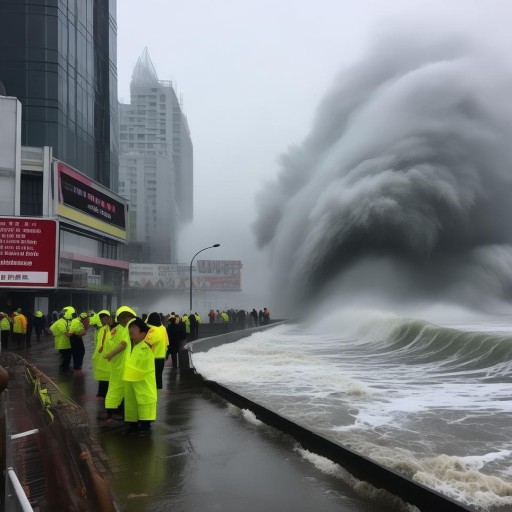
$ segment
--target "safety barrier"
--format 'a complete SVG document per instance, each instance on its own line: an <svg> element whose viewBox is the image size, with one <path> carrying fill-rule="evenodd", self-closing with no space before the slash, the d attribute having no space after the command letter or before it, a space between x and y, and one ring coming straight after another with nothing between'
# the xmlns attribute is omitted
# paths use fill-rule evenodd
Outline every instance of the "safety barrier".
<svg viewBox="0 0 512 512"><path fill-rule="evenodd" d="M2 354L2 363L8 368L10 380L5 399L9 406L8 427L15 433L9 437L6 444L9 450L7 465L6 497L5 510L38 510L42 511L67 510L114 512L117 508L109 487L110 471L105 465L106 456L89 431L88 418L85 412L59 389L44 373L16 354Z"/></svg>

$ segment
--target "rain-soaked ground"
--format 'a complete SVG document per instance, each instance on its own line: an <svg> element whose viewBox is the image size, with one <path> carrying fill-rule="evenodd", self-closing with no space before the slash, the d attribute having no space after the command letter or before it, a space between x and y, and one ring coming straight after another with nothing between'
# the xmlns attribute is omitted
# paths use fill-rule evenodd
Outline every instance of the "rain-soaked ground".
<svg viewBox="0 0 512 512"><path fill-rule="evenodd" d="M122 435L125 428L122 423L109 427L101 426L96 419L103 409L103 403L96 400L97 383L93 381L90 361L92 337L86 336L85 376L58 375L59 358L51 337L45 338L38 344L32 341L32 346L23 353L24 357L42 370L69 396L86 411L89 418L91 431L98 439L109 458L113 475L112 488L122 510L127 512L164 511L202 512L207 511L249 512L254 511L378 511L397 510L396 504L387 506L381 501L371 501L358 494L341 479L321 471L295 451L296 441L275 430L252 421L238 409L202 386L196 379L180 377L179 371L166 366L164 372L164 388L159 393L157 421L153 424L151 438L135 438Z"/></svg>

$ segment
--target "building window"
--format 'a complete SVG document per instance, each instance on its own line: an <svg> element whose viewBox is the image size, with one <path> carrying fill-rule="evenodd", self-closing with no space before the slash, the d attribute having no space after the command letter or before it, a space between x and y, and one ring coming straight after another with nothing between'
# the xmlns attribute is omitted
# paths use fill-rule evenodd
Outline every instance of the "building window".
<svg viewBox="0 0 512 512"><path fill-rule="evenodd" d="M28 173L22 172L21 179L20 211L21 216L42 216L43 212L43 177L42 173Z"/></svg>

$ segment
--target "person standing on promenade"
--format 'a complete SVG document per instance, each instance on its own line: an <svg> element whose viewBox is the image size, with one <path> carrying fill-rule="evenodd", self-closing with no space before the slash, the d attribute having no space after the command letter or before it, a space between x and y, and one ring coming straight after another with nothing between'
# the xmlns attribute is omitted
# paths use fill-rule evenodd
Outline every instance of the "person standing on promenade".
<svg viewBox="0 0 512 512"><path fill-rule="evenodd" d="M156 389L162 389L162 376L164 367L167 348L167 336L165 328L161 330L162 324L159 313L154 312L149 314L147 320L148 330L144 340L151 348L153 353L154 358L156 382Z"/></svg>
<svg viewBox="0 0 512 512"><path fill-rule="evenodd" d="M191 326L189 318L187 314L183 314L181 317L181 323L184 325L186 334L186 339L188 340L190 336L191 328Z"/></svg>
<svg viewBox="0 0 512 512"><path fill-rule="evenodd" d="M258 326L258 313L254 307L250 314L252 319L251 324L251 326L256 327Z"/></svg>
<svg viewBox="0 0 512 512"><path fill-rule="evenodd" d="M131 347L126 362L123 374L125 389L125 401L124 418L129 427L128 433L143 437L150 435L151 422L156 420L157 408L157 392L154 357L153 352L148 343L144 343L151 328L140 318L134 318L129 325L129 333L131 341Z"/></svg>
<svg viewBox="0 0 512 512"><path fill-rule="evenodd" d="M194 313L191 312L188 316L189 323L190 333L188 340L189 341L191 341L197 339L196 337L197 329L197 319Z"/></svg>
<svg viewBox="0 0 512 512"><path fill-rule="evenodd" d="M17 341L17 348L20 349L27 347L26 346L27 319L22 313L21 307L12 313L13 335L13 341Z"/></svg>
<svg viewBox="0 0 512 512"><path fill-rule="evenodd" d="M8 315L4 312L0 312L0 319L1 341L1 346L2 350L8 350L9 339L11 328L11 322Z"/></svg>
<svg viewBox="0 0 512 512"><path fill-rule="evenodd" d="M58 370L62 373L69 372L71 359L71 344L69 338L71 334L69 330L72 319L76 316L76 310L71 306L66 306L61 313L61 317L50 326L50 330L54 336L55 345L55 349L59 351L61 358L61 363Z"/></svg>
<svg viewBox="0 0 512 512"><path fill-rule="evenodd" d="M182 323L178 323L177 318L172 314L169 319L169 324L167 327L167 331L169 342L168 353L171 357L173 370L178 367L178 358L177 356L180 349L181 342L186 338L186 334L184 326Z"/></svg>
<svg viewBox="0 0 512 512"><path fill-rule="evenodd" d="M38 311L35 312L34 316L33 325L36 335L36 342L39 343L41 338L41 335L46 332L46 318L42 312L38 310Z"/></svg>
<svg viewBox="0 0 512 512"><path fill-rule="evenodd" d="M116 312L116 320L118 324L111 332L112 337L109 351L102 357L111 362L111 371L108 389L105 399L105 407L107 415L104 423L109 424L113 423L113 414L117 409L121 414L124 395L124 386L123 375L125 363L130 352L129 348L131 344L127 325L137 316L134 310L127 306L120 306Z"/></svg>
<svg viewBox="0 0 512 512"><path fill-rule="evenodd" d="M104 400L106 396L108 389L111 371L111 363L102 356L110 350L111 333L110 329L113 323L113 319L109 311L103 310L95 315L101 323L101 327L96 331L95 338L95 348L92 357L93 378L98 382L97 400Z"/></svg>
<svg viewBox="0 0 512 512"><path fill-rule="evenodd" d="M88 319L89 321L89 327L95 328L94 329L94 347L96 346L98 339L99 331L103 326L99 316L99 313L96 313L92 310L90 310ZM107 311L107 313L109 313L110 314L111 313ZM101 311L105 311L107 310L103 310Z"/></svg>
<svg viewBox="0 0 512 512"><path fill-rule="evenodd" d="M86 334L88 325L88 313L82 312L79 317L72 319L69 330L73 361L73 373L75 376L79 376L83 375L82 368L85 352L85 348L83 340L83 336Z"/></svg>
<svg viewBox="0 0 512 512"><path fill-rule="evenodd" d="M202 322L202 319L200 315L196 312L195 311L194 315L196 319L195 331L194 335L194 339L197 340L199 337L199 327Z"/></svg>

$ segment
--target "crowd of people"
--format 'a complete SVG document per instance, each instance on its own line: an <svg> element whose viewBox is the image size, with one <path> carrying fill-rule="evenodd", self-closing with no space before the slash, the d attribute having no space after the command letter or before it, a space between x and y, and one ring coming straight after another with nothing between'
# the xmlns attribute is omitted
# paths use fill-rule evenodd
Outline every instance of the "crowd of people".
<svg viewBox="0 0 512 512"><path fill-rule="evenodd" d="M253 327L261 325L267 325L270 321L270 312L266 306L262 311L260 308L259 312L254 308L249 312L242 309L241 310L229 309L227 311L210 309L208 316L210 324L219 323L231 323L236 324L241 328L245 328L246 326Z"/></svg>
<svg viewBox="0 0 512 512"><path fill-rule="evenodd" d="M0 322L2 350L21 349L31 346L32 331L35 331L37 343L44 336L53 335L55 348L60 354L59 372L79 377L84 375L82 368L85 355L84 336L91 331L93 335L92 366L93 378L98 384L96 399L104 402L104 413L99 416L98 421L106 426L123 422L127 424L127 435L146 436L151 433L151 424L156 418L158 390L162 389L162 376L166 361L170 358L173 370L179 367L179 356L186 342L197 340L202 319L198 312L180 315L173 312L167 315L155 312L138 316L130 306L120 306L115 313L106 310L77 312L73 306L67 306L59 312L54 312L47 317L40 311L25 315L20 308L8 314L0 312ZM265 308L258 312L254 308L250 313L243 310L210 310L208 317L211 324L218 322L236 324L238 329L270 323L269 309Z"/></svg>
<svg viewBox="0 0 512 512"><path fill-rule="evenodd" d="M155 312L138 316L130 306L122 306L113 314L107 310L78 314L72 306L64 307L59 318L49 328L55 338L55 347L60 353L60 372L81 376L84 351L83 335L90 329L94 329L94 347L92 358L93 378L98 382L97 399L103 401L105 405L104 413L98 420L108 426L122 420L128 425L127 433L131 435L144 436L149 435L151 423L156 419L156 409L158 390L162 388L162 376L166 361L170 356L173 370L178 367L178 355L186 342L197 338L198 326L201 322L201 317L196 313L181 316L173 312L164 317L161 313Z"/></svg>
<svg viewBox="0 0 512 512"><path fill-rule="evenodd" d="M48 321L44 314L38 310L34 314L28 313L24 313L20 307L10 313L0 312L0 329L1 335L0 342L3 350L9 350L9 342L16 343L16 349L21 349L31 346L31 342L34 332L36 337L36 341L40 342L42 336L49 334L47 329Z"/></svg>

